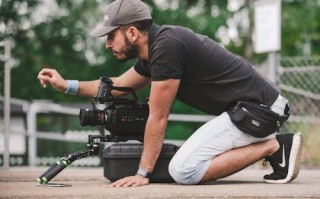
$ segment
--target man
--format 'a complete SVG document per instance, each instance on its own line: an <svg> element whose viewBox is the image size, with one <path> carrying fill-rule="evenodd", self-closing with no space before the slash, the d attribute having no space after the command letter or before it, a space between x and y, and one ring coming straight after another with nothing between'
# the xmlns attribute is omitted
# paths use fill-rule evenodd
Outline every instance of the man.
<svg viewBox="0 0 320 199"><path fill-rule="evenodd" d="M147 175L152 172L162 147L170 108L175 98L180 100L204 112L217 116L197 130L182 146L170 162L169 169L170 174L177 183L184 184L196 184L218 179L232 174L264 158L270 162L274 170L272 174L264 176L264 181L270 183L287 183L296 178L299 172L301 152L303 145L303 140L301 134L275 134L278 129L261 137L252 136L249 131L240 130L243 126L236 123L236 116L233 115L233 110L242 111L240 115L243 118L251 117L244 107L237 110L235 105L242 101L262 104L270 111L272 115L276 114L279 118L288 117L288 102L271 83L257 73L254 69L246 60L231 53L207 37L195 33L188 29L177 26L159 26L153 23L147 5L138 0L116 0L110 4L106 10L102 26L92 32L93 36L100 37L107 36L106 46L119 61L123 62L133 58L137 58L135 65L119 77L112 77L115 86L131 87L136 91L151 83L149 104L150 114L145 129L144 148L137 175L124 178L112 183L112 186L121 187L147 185L149 181ZM44 88L48 82L60 92L94 97L97 93L99 81L88 81L64 80L55 69L44 69L39 72L38 78ZM260 123L253 119L252 123L260 128ZM114 91L114 95L122 95ZM258 134L265 132L258 130ZM268 124L264 128L268 129Z"/></svg>

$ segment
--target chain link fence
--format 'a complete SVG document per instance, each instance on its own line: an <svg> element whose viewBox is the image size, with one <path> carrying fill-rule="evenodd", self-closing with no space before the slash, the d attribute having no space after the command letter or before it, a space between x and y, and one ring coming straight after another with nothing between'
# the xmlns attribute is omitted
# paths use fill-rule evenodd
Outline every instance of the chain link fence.
<svg viewBox="0 0 320 199"><path fill-rule="evenodd" d="M305 145L303 159L304 165L309 166L320 166L320 90L320 57L285 57L280 60L279 77L278 82L283 96L289 100L292 110L289 122L286 123L282 129L282 131L293 133L300 132L304 135L305 141Z"/></svg>

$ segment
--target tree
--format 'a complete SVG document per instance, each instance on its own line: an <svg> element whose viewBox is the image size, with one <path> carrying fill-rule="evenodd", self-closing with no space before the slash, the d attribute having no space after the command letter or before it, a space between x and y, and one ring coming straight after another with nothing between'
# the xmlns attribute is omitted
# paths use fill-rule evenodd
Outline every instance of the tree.
<svg viewBox="0 0 320 199"><path fill-rule="evenodd" d="M9 38L13 43L12 54L15 60L15 66L12 70L12 96L29 100L41 98L62 102L67 101L83 101L87 98L72 97L58 93L51 88L43 90L36 78L42 67L50 66L60 71L62 75L68 79L76 79L87 80L96 79L103 75L112 76L120 74L132 65L132 61L124 65L117 62L111 54L107 52L104 46L105 38L99 39L90 37L88 33L102 18L105 6L101 6L101 1L70 1L54 0L50 1L30 0L18 0L14 1L0 1L0 39ZM232 0L226 1L167 0L161 1L146 0L152 11L152 15L157 24L169 24L186 26L197 32L204 34L226 46L230 51L243 56L255 63L261 62L267 56L255 54L252 49L253 13L254 0L236 1ZM317 0L283 0L282 5L282 49L279 53L283 56L310 55L318 55L320 50L320 23L319 4ZM148 91L143 91L142 96L147 96ZM110 0L102 3L108 4Z"/></svg>

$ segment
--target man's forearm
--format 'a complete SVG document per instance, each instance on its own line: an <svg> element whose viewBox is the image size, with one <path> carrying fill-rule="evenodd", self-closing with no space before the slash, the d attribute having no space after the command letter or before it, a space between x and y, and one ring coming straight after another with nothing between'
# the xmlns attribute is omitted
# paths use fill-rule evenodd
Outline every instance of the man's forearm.
<svg viewBox="0 0 320 199"><path fill-rule="evenodd" d="M146 127L145 131L144 144L144 148L139 167L148 169L149 172L152 172L153 170L162 148L167 122L167 118L158 119L156 118L149 118Z"/></svg>
<svg viewBox="0 0 320 199"><path fill-rule="evenodd" d="M77 95L92 97L96 96L97 94L100 81L101 80L95 80L91 81L80 81L79 83L79 87Z"/></svg>
<svg viewBox="0 0 320 199"><path fill-rule="evenodd" d="M100 80L94 80L92 81L81 81L79 82L79 86L78 93L76 94L83 96L94 97L97 95L100 82ZM123 96L127 94L127 92L125 92L113 91L112 94L114 96ZM110 79L113 81L113 86L121 86L117 80L119 79L113 77L113 78Z"/></svg>
<svg viewBox="0 0 320 199"><path fill-rule="evenodd" d="M170 108L176 95L179 86L180 80L174 79L170 79L162 81L156 81L152 82L151 87L149 105L149 116L145 130L144 147L143 153L141 159L139 166L146 169L150 172L152 172L162 148L164 138L167 125L167 121L169 116Z"/></svg>

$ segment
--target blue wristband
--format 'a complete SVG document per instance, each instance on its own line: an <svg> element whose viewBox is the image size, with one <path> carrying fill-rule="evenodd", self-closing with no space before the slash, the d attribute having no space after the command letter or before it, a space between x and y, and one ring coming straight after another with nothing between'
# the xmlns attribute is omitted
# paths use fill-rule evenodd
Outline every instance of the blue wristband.
<svg viewBox="0 0 320 199"><path fill-rule="evenodd" d="M66 80L68 84L66 91L64 93L72 95L76 95L78 91L79 85L79 81L77 80Z"/></svg>

